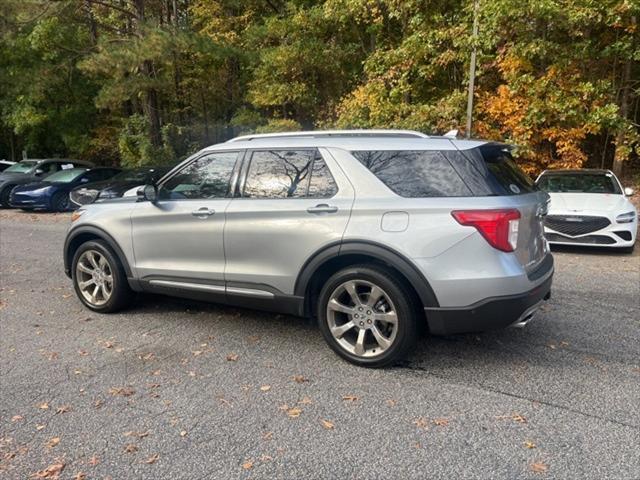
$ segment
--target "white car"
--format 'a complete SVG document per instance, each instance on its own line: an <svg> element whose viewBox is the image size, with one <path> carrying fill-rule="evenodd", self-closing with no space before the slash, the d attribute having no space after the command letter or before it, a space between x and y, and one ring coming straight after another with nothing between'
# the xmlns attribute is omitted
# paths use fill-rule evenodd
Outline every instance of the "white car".
<svg viewBox="0 0 640 480"><path fill-rule="evenodd" d="M548 214L545 219L545 236L550 244L565 244L614 248L630 253L633 249L636 240L638 223L637 210L628 198L635 192L630 188L623 188L617 177L610 170L588 169L580 170L546 170L535 180L538 187L549 194L551 199Z"/></svg>

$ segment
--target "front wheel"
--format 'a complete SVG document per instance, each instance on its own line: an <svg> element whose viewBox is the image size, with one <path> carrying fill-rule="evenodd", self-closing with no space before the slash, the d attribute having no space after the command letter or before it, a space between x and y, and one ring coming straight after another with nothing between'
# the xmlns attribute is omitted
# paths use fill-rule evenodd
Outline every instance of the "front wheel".
<svg viewBox="0 0 640 480"><path fill-rule="evenodd" d="M89 309L102 313L110 313L121 309L130 303L133 294L127 282L126 274L120 261L105 242L98 240L86 242L79 247L74 256L71 267L74 288L78 297Z"/></svg>
<svg viewBox="0 0 640 480"><path fill-rule="evenodd" d="M418 319L419 305L412 291L388 269L376 266L358 265L343 269L332 276L325 284L320 294L317 313L320 328L327 343L338 355L355 364L368 367L381 367L390 365L401 360L410 352L416 341L418 334Z"/></svg>
<svg viewBox="0 0 640 480"><path fill-rule="evenodd" d="M9 185L4 188L0 191L0 207L7 208L11 207L10 206L10 198L12 189L16 186L12 185Z"/></svg>
<svg viewBox="0 0 640 480"><path fill-rule="evenodd" d="M69 195L64 193L60 192L54 195L51 202L53 212L64 212L68 211L70 207Z"/></svg>

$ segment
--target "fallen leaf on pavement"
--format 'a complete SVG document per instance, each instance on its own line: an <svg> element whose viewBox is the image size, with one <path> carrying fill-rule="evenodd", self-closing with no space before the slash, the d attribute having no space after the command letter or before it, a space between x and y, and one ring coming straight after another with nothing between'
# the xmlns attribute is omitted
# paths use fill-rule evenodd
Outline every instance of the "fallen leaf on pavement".
<svg viewBox="0 0 640 480"><path fill-rule="evenodd" d="M19 415L14 415L11 419L12 422L15 422L23 420L23 416Z"/></svg>
<svg viewBox="0 0 640 480"><path fill-rule="evenodd" d="M143 438L148 437L149 433L148 431L140 432L133 431L129 431L124 434L124 436Z"/></svg>
<svg viewBox="0 0 640 480"><path fill-rule="evenodd" d="M526 441L524 444L526 448L530 449L534 449L536 448L536 444L530 441Z"/></svg>
<svg viewBox="0 0 640 480"><path fill-rule="evenodd" d="M392 399L389 399L388 401L387 399L385 403L390 407L392 407L396 405L397 401Z"/></svg>
<svg viewBox="0 0 640 480"><path fill-rule="evenodd" d="M60 437L53 437L47 442L47 446L48 448L52 448L56 446L60 443Z"/></svg>
<svg viewBox="0 0 640 480"><path fill-rule="evenodd" d="M439 419L435 419L433 422L435 425L443 427L448 425L449 423L448 419L444 418L438 418Z"/></svg>
<svg viewBox="0 0 640 480"><path fill-rule="evenodd" d="M261 391L266 392L270 390L271 388L271 386L269 385L262 385L260 388Z"/></svg>
<svg viewBox="0 0 640 480"><path fill-rule="evenodd" d="M226 356L226 360L229 361L235 362L238 360L239 356L240 355L233 353L231 353Z"/></svg>
<svg viewBox="0 0 640 480"><path fill-rule="evenodd" d="M300 384L310 381L302 375L296 375L292 377L295 382Z"/></svg>
<svg viewBox="0 0 640 480"><path fill-rule="evenodd" d="M125 444L124 451L126 453L133 453L137 451L138 451L139 448L134 444L127 444L126 446Z"/></svg>
<svg viewBox="0 0 640 480"><path fill-rule="evenodd" d="M109 389L109 393L114 396L122 396L127 397L133 395L136 391L130 387L112 387Z"/></svg>
<svg viewBox="0 0 640 480"><path fill-rule="evenodd" d="M65 405L58 407L58 409L56 410L56 414L60 414L68 412L72 409L71 408L69 405Z"/></svg>
<svg viewBox="0 0 640 480"><path fill-rule="evenodd" d="M73 478L73 480L86 480L86 474L85 474L82 472L78 472Z"/></svg>
<svg viewBox="0 0 640 480"><path fill-rule="evenodd" d="M527 419L523 416L518 414L514 414L512 417L513 420L519 423L527 423Z"/></svg>
<svg viewBox="0 0 640 480"><path fill-rule="evenodd" d="M312 404L312 400L310 397L306 396L305 395L298 403L305 405L310 404Z"/></svg>
<svg viewBox="0 0 640 480"><path fill-rule="evenodd" d="M87 462L88 465L94 466L98 465L100 463L100 459L94 454Z"/></svg>
<svg viewBox="0 0 640 480"><path fill-rule="evenodd" d="M425 430L429 428L429 424L428 420L422 417L420 417L412 422L412 423L419 428L425 429Z"/></svg>
<svg viewBox="0 0 640 480"><path fill-rule="evenodd" d="M297 407L293 407L286 410L287 415L292 418L296 418L299 417L303 410Z"/></svg>
<svg viewBox="0 0 640 480"><path fill-rule="evenodd" d="M249 460L247 460L242 464L242 468L246 470L248 470L252 468L253 466L253 461Z"/></svg>
<svg viewBox="0 0 640 480"><path fill-rule="evenodd" d="M187 435L187 431L184 430L180 432L180 436L183 437L185 437Z"/></svg>
<svg viewBox="0 0 640 480"><path fill-rule="evenodd" d="M65 467L65 463L59 462L51 465L43 470L39 471L32 475L32 478L38 478L55 479L59 478L59 476Z"/></svg>
<svg viewBox="0 0 640 480"><path fill-rule="evenodd" d="M37 425L36 428L37 431L39 431L45 428L45 425Z"/></svg>
<svg viewBox="0 0 640 480"><path fill-rule="evenodd" d="M46 402L42 402L44 403L39 404L38 408L39 408L44 410L49 409L49 404Z"/></svg>
<svg viewBox="0 0 640 480"><path fill-rule="evenodd" d="M330 430L335 428L335 427L334 423L328 420L323 419L321 422L324 428Z"/></svg>
<svg viewBox="0 0 640 480"><path fill-rule="evenodd" d="M545 463L541 462L536 462L532 464L531 463L530 468L531 470L536 473L543 473L547 471L548 467Z"/></svg>
<svg viewBox="0 0 640 480"><path fill-rule="evenodd" d="M269 431L270 432L265 432L262 437L264 440L268 440L272 439L273 435L273 432Z"/></svg>
<svg viewBox="0 0 640 480"><path fill-rule="evenodd" d="M343 402L344 401L349 401L354 402L358 400L358 397L354 395L346 395L342 397Z"/></svg>
<svg viewBox="0 0 640 480"><path fill-rule="evenodd" d="M156 454L150 457L145 460L144 461L145 464L152 464L156 462L159 458L159 454Z"/></svg>

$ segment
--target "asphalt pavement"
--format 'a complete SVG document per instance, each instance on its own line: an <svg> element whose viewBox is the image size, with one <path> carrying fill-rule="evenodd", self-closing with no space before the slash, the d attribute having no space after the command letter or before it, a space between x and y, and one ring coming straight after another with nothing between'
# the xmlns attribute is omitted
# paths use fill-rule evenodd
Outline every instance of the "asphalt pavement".
<svg viewBox="0 0 640 480"><path fill-rule="evenodd" d="M532 478L640 479L640 247L633 256L573 248L555 251L556 271L551 300L526 329L507 329L491 333L423 339L414 355L404 365L384 370L360 369L341 360L326 346L317 327L310 320L151 295L140 295L134 307L116 315L98 315L83 308L63 272L61 251L69 216L0 211L0 477L7 479L45 478L86 479L190 479L281 478L291 479Z"/></svg>

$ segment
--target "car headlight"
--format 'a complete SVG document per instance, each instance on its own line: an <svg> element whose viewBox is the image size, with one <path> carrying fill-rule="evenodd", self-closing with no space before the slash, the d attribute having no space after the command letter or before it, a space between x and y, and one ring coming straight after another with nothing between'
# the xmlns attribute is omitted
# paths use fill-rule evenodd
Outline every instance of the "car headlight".
<svg viewBox="0 0 640 480"><path fill-rule="evenodd" d="M618 215L616 218L616 222L619 223L632 223L636 216L636 212L635 211L631 211Z"/></svg>
<svg viewBox="0 0 640 480"><path fill-rule="evenodd" d="M71 201L79 205L85 205L93 202L98 196L100 190L94 189L82 188L77 190L73 190L70 195Z"/></svg>

